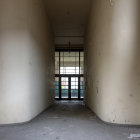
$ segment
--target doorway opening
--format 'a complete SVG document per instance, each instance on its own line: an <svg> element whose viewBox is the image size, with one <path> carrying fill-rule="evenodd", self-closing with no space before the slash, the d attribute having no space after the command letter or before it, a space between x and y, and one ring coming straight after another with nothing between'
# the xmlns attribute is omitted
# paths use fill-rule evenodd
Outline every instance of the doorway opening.
<svg viewBox="0 0 140 140"><path fill-rule="evenodd" d="M84 51L82 50L70 50L66 51L60 50L56 50L55 53L55 99L67 99L71 100L72 99L76 99L80 100L84 99Z"/></svg>

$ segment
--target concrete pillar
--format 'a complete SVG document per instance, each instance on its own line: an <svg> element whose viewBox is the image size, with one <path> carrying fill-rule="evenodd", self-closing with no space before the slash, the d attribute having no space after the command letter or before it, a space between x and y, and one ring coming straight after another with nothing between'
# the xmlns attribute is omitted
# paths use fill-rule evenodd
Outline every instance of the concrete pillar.
<svg viewBox="0 0 140 140"><path fill-rule="evenodd" d="M52 37L51 32L46 14L46 12L44 0L0 0L0 124L20 123L28 121L33 118L49 106L52 101L53 97L54 63L54 49L52 41Z"/></svg>
<svg viewBox="0 0 140 140"><path fill-rule="evenodd" d="M90 18L88 31L87 34L87 42L85 47L86 51L86 61L87 63L85 67L87 67L86 81L87 87L86 103L102 120L110 123L125 124L131 124L140 125L140 109L139 111L140 103L140 47L140 1L138 0L94 0Z"/></svg>

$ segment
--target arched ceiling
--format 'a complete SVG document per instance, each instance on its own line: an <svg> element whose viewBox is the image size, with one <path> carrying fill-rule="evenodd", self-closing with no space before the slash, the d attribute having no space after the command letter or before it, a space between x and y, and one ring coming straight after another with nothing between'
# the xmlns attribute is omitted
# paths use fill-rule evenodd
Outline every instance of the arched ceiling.
<svg viewBox="0 0 140 140"><path fill-rule="evenodd" d="M50 21L52 25L55 37L55 43L58 44L68 44L68 42L71 42L71 44L83 44L84 41L83 40L85 33L85 29L88 19L90 8L90 4L91 0L46 0L46 4Z"/></svg>

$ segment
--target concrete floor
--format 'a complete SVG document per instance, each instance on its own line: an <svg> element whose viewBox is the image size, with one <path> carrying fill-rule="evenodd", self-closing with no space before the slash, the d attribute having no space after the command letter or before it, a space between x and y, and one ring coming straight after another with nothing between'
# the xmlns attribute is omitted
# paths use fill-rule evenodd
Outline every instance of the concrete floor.
<svg viewBox="0 0 140 140"><path fill-rule="evenodd" d="M127 140L131 133L137 134L140 133L140 127L127 127L111 125L106 124L101 121L88 109L84 106L83 102L71 101L56 101L54 105L36 118L29 123L21 125L9 126L0 127L0 140Z"/></svg>

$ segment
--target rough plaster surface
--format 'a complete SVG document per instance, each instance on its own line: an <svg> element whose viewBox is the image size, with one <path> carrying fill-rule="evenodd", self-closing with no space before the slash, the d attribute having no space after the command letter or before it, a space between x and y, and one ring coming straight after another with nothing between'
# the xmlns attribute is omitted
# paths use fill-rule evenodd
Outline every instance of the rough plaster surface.
<svg viewBox="0 0 140 140"><path fill-rule="evenodd" d="M33 118L49 106L53 99L54 72L54 47L52 41L52 37L51 32L46 13L45 5L44 0L0 0L0 124L19 123L31 120Z"/></svg>
<svg viewBox="0 0 140 140"><path fill-rule="evenodd" d="M75 102L55 102L55 104L50 108L33 120L29 123L21 125L10 126L0 127L0 140L127 140L131 133L138 134L139 134L140 130L140 128L132 127L127 127L111 125L105 124L101 121L88 109L85 106L82 102L77 102L73 101Z"/></svg>
<svg viewBox="0 0 140 140"><path fill-rule="evenodd" d="M85 67L86 77L86 104L103 120L107 122L122 124L131 124L140 125L140 69L140 65L139 61L140 57L140 22L140 18L139 14L140 8L140 0L95 0L93 2L90 19L88 27L86 43L85 47L86 59Z"/></svg>

